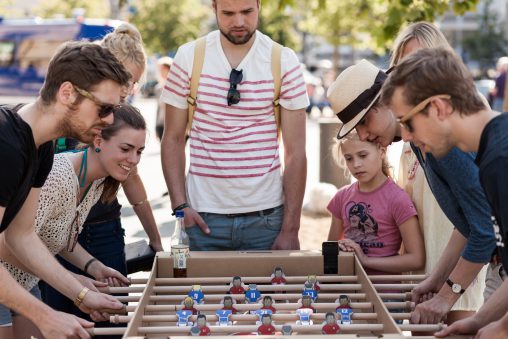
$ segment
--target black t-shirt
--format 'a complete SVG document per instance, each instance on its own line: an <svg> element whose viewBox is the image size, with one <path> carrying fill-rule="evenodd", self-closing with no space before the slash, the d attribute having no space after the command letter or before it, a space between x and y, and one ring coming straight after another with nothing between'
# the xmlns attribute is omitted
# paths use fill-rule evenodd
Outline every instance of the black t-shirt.
<svg viewBox="0 0 508 339"><path fill-rule="evenodd" d="M31 127L16 113L20 106L13 107L0 105L0 153L2 165L0 163L0 206L5 207L5 211L0 228L1 233L7 228L23 205L32 187L38 188L42 187L52 167L53 161L53 143L50 141L41 145L37 148L35 144Z"/></svg>
<svg viewBox="0 0 508 339"><path fill-rule="evenodd" d="M508 114L505 113L498 116L490 121L486 126L482 132L476 162L479 166L480 180L492 209L492 218L496 239L496 244L502 259L503 267L508 271Z"/></svg>

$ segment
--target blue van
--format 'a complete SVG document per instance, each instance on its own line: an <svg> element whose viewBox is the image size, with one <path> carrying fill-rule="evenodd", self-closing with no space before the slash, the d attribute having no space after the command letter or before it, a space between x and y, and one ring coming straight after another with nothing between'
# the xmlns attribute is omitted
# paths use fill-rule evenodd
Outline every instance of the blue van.
<svg viewBox="0 0 508 339"><path fill-rule="evenodd" d="M84 39L92 41L100 39L119 25L121 21L116 20L98 19L28 19L0 20L0 96L37 96L42 86L49 62L58 47L64 42L71 40L80 40Z"/></svg>

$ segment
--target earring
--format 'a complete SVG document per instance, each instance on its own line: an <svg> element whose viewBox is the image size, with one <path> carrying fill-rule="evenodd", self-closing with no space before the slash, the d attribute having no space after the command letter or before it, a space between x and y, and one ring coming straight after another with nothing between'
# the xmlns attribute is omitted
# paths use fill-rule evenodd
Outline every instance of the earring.
<svg viewBox="0 0 508 339"><path fill-rule="evenodd" d="M100 153L101 151L102 150L98 147L96 147L95 150L96 153Z"/></svg>

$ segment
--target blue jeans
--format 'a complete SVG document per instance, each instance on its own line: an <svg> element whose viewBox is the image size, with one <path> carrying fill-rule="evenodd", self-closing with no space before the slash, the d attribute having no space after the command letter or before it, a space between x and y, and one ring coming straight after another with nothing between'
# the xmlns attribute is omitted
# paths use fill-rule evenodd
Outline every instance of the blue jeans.
<svg viewBox="0 0 508 339"><path fill-rule="evenodd" d="M5 306L0 304L0 326L11 324L12 324L12 317L18 314L13 311ZM41 298L41 293L37 285L36 286L32 288L29 292L38 299L40 300Z"/></svg>
<svg viewBox="0 0 508 339"><path fill-rule="evenodd" d="M124 230L121 226L120 219L114 219L108 221L88 224L84 224L83 229L78 238L78 241L83 248L105 265L115 269L124 275L127 275L124 249L125 245L124 240ZM89 316L81 311L74 305L73 301L64 296L47 284L42 281L39 284L41 289L42 299L46 304L59 311L70 313L82 318L90 320ZM85 273L62 258L58 256L56 257L64 267L73 272L79 274L86 275ZM94 326L99 327L114 327L115 325L108 322L99 322ZM101 336L101 339L114 339L121 338L121 336ZM121 328L126 325L120 325Z"/></svg>
<svg viewBox="0 0 508 339"><path fill-rule="evenodd" d="M274 208L273 212L267 215L229 217L223 214L207 213L199 213L212 232L208 235L204 234L198 225L193 225L186 228L190 241L190 249L194 251L212 251L235 250L270 250L273 243L280 232L282 225L284 208L282 205Z"/></svg>

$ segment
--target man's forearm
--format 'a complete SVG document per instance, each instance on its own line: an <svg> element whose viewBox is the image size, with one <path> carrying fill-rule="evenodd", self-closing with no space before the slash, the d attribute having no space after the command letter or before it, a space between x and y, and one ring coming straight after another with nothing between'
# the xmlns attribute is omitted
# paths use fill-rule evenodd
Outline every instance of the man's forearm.
<svg viewBox="0 0 508 339"><path fill-rule="evenodd" d="M26 290L18 284L2 265L0 263L0 283L2 287L0 290L0 303L13 310L21 314L32 321L34 324L38 325L42 322L47 314L52 311L50 307L46 305L32 295Z"/></svg>
<svg viewBox="0 0 508 339"><path fill-rule="evenodd" d="M67 297L72 300L79 294L83 287L64 267L60 265L53 255L49 251L38 236L33 231L26 233L18 234L15 230L14 224L5 231L6 243L13 254L35 275L49 284Z"/></svg>
<svg viewBox="0 0 508 339"><path fill-rule="evenodd" d="M460 284L463 289L467 289L470 285L472 281L476 278L478 274L481 270L483 268L484 264L473 263L468 261L461 257L453 270L449 275L449 279L454 283ZM453 293L450 286L445 283L441 288L438 294L450 301L452 306L459 298L460 294Z"/></svg>
<svg viewBox="0 0 508 339"><path fill-rule="evenodd" d="M185 138L171 138L165 134L161 143L161 152L162 166L165 179L173 209L187 200L186 196L185 181Z"/></svg>
<svg viewBox="0 0 508 339"><path fill-rule="evenodd" d="M304 148L303 150L299 150L293 154L288 154L285 158L285 167L283 175L284 208L283 231L299 232L300 220L304 194L305 190L307 170L307 161Z"/></svg>
<svg viewBox="0 0 508 339"><path fill-rule="evenodd" d="M508 310L508 278L502 284L487 301L478 311L474 316L478 321L482 327L490 323L499 319L505 315Z"/></svg>

